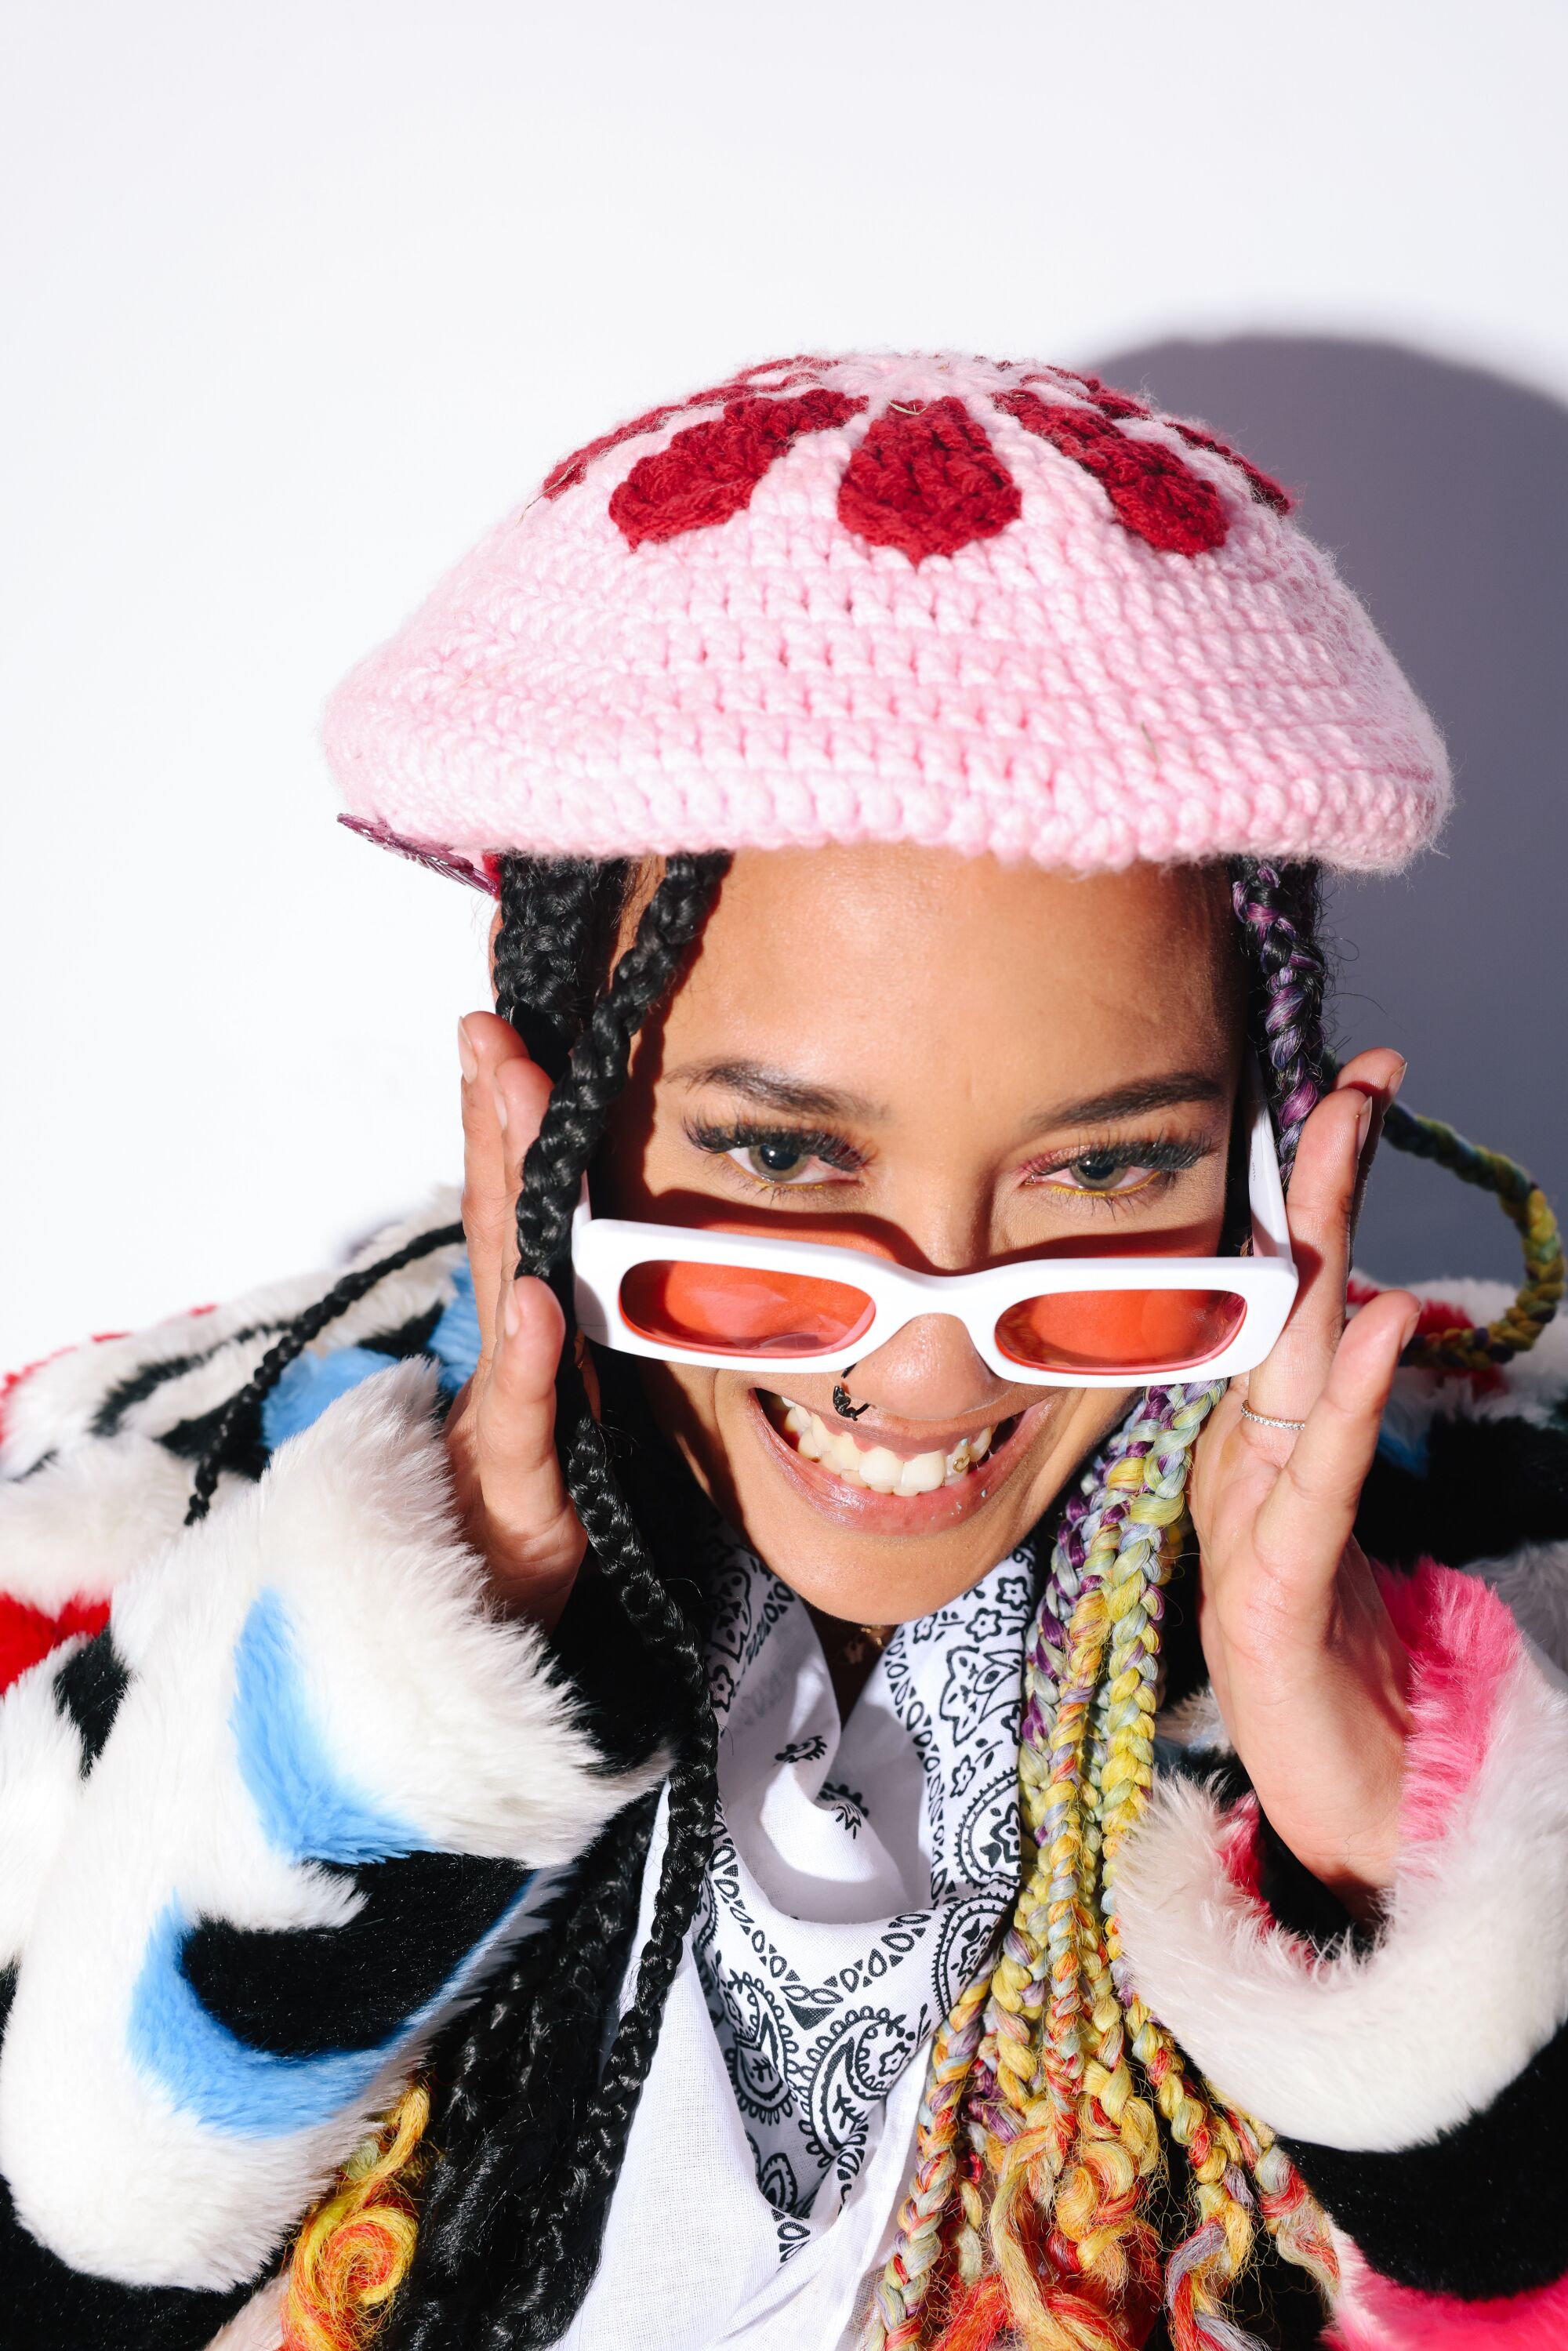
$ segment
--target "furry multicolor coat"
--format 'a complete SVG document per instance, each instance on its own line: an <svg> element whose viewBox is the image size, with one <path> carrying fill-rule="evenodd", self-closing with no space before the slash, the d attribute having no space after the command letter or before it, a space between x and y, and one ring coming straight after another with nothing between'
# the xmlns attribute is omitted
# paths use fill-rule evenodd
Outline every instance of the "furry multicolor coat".
<svg viewBox="0 0 1568 2351"><path fill-rule="evenodd" d="M193 1466L276 1331L329 1285L308 1279L52 1360L10 1384L0 1442L0 2343L41 2351L198 2351L216 2339L276 2351L275 2274L295 2226L519 1916L533 1873L567 1862L661 1772L659 1752L627 1751L573 1646L496 1616L452 1518L438 1410L472 1364L476 1334L462 1253L444 1249L376 1285L230 1437L215 1504L204 1524L183 1529ZM1568 1653L1568 1335L1557 1328L1504 1374L1402 1374L1362 1517L1415 1657L1416 1727L1399 1877L1376 1932L1356 1936L1269 1834L1197 1688L1162 1718L1164 1773L1122 1883L1123 1939L1143 1994L1226 2095L1274 2126L1334 2220L1344 2283L1325 2337L1347 2350L1568 2343L1568 2225L1552 2151L1568 2084L1568 1700L1555 1661ZM1499 1311L1501 1286L1450 1283L1437 1293L1479 1322Z"/></svg>

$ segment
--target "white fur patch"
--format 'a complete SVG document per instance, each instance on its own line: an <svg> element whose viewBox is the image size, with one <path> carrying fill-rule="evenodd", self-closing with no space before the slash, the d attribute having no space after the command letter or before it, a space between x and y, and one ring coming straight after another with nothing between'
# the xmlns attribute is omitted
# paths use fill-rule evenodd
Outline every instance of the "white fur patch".
<svg viewBox="0 0 1568 2351"><path fill-rule="evenodd" d="M50 1616L57 1615L72 1599L106 1600L138 1565L157 1553L180 1529L192 1490L193 1468L145 1437L128 1433L56 1456L19 1480L0 1484L0 1590Z"/></svg>
<svg viewBox="0 0 1568 2351"><path fill-rule="evenodd" d="M81 1636L63 1643L11 1685L0 1708L0 1968L16 1961L26 1945L43 1884L76 1814L84 1786L80 1771L81 1744L76 1727L56 1704L53 1683L59 1666L86 1644Z"/></svg>
<svg viewBox="0 0 1568 2351"><path fill-rule="evenodd" d="M1224 2095L1286 2135L1347 2149L1392 2150L1428 2140L1489 2105L1568 2018L1568 1700L1522 1653L1503 1679L1487 1756L1442 1836L1412 1851L1391 1895L1388 1920L1373 1952L1322 1958L1280 1931L1226 1875L1218 1851L1221 1812L1208 1791L1176 1782L1159 1786L1128 1848L1116 1895L1123 1942L1142 1995Z"/></svg>
<svg viewBox="0 0 1568 2351"><path fill-rule="evenodd" d="M566 1692L547 1677L548 1646L534 1627L496 1614L452 1519L444 1444L431 1418L434 1371L418 1360L389 1368L338 1400L308 1430L282 1447L259 1487L240 1489L120 1589L114 1604L115 1638L132 1677L110 1735L39 1891L0 2062L0 2161L25 2226L72 2266L127 2282L221 2288L256 2271L356 2142L418 2051L400 2041L370 2086L323 2122L267 2137L206 2126L132 2056L131 1996L154 1930L169 1907L250 1926L328 1923L357 1902L350 1887L286 1858L268 1842L240 1768L233 1728L236 1643L259 1593L281 1598L315 1732L347 1784L439 1845L544 1865L570 1858L662 1769L606 1774ZM93 2149L93 2192L82 2193L82 2148Z"/></svg>

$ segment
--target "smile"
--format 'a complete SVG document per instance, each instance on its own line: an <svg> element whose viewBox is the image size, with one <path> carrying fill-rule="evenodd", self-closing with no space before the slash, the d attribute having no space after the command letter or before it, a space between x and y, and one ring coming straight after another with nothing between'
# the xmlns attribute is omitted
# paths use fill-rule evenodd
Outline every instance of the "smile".
<svg viewBox="0 0 1568 2351"><path fill-rule="evenodd" d="M759 1389L758 1395L770 1424L801 1458L820 1465L846 1485L883 1495L910 1498L961 1486L990 1454L994 1444L1006 1439L1016 1424L1017 1415L964 1436L951 1449L934 1448L909 1455L880 1443L860 1443L847 1427L829 1426L816 1412L785 1395Z"/></svg>

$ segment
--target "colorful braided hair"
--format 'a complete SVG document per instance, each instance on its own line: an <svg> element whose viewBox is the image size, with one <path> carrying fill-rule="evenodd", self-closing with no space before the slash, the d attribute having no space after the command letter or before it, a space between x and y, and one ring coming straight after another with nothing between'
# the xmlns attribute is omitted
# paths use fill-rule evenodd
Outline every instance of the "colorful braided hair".
<svg viewBox="0 0 1568 2351"><path fill-rule="evenodd" d="M1138 1997L1122 1960L1115 1914L1116 1869L1150 1787L1163 1595L1181 1545L1190 1454L1220 1386L1151 1387L1065 1502L1027 1649L1019 1754L1022 1882L996 1957L956 2001L934 2043L914 2176L864 2328L866 2351L987 2351L1004 2337L1032 2351L1117 2351L1145 2339L1161 2307L1176 2351L1239 2351L1251 2342L1231 2313L1260 2231L1286 2263L1330 2292L1335 2266L1322 2216L1270 2134L1198 2078ZM558 1377L557 1447L596 1562L670 1698L674 1761L662 1877L632 1997L601 2062L635 1932L653 1813L648 1801L618 1816L565 1879L545 1919L430 2051L424 2074L307 2221L293 2252L286 2299L287 2351L356 2351L375 2334L390 2351L524 2351L559 2340L586 2294L659 2021L712 1850L716 1763L699 1611L679 1598L694 1490L632 1420L636 1393L608 1366L606 1426L595 1423L570 1343ZM570 1316L570 1216L622 1087L638 1026L674 985L727 861L671 857L613 973L611 952L633 875L626 864L505 859L495 965L497 1006L556 1082L517 1202L520 1267L553 1280ZM1233 897L1251 975L1248 1030L1265 1072L1287 1177L1301 1126L1328 1078L1315 872L1247 862L1233 869ZM1495 1190L1524 1237L1527 1280L1513 1309L1488 1330L1426 1335L1410 1354L1427 1364L1496 1363L1529 1344L1563 1291L1563 1256L1545 1200L1512 1164L1400 1113L1386 1135ZM349 1277L285 1332L226 1412L198 1476L192 1517L205 1513L229 1438L296 1354L388 1271L462 1236L448 1227Z"/></svg>

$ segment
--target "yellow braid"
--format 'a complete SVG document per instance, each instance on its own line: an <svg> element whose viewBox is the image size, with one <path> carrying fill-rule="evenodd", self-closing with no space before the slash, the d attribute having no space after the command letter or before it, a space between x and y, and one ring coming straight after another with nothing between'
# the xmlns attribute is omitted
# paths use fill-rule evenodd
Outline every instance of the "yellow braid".
<svg viewBox="0 0 1568 2351"><path fill-rule="evenodd" d="M1384 1138L1397 1149L1435 1161L1463 1181L1492 1192L1520 1234L1526 1277L1506 1311L1484 1330L1464 1326L1422 1334L1406 1349L1405 1363L1425 1368L1479 1371L1492 1367L1533 1346L1564 1297L1564 1254L1557 1220L1543 1193L1524 1170L1504 1155L1472 1143L1442 1122L1408 1112L1396 1102L1385 1113Z"/></svg>
<svg viewBox="0 0 1568 2351"><path fill-rule="evenodd" d="M1177 2351L1207 2351L1218 2327L1239 2341L1225 2304L1252 2252L1260 2216L1285 2256L1331 2287L1334 2262L1320 2212L1268 2132L1227 2107L1190 2070L1126 1980L1115 1910L1116 1868L1152 1787L1159 1614L1183 1531L1186 1472L1192 1444L1219 1389L1171 1390L1119 1439L1081 1528L1080 1568L1057 1545L1052 1588L1066 1596L1041 1608L1027 1664L1019 1771L1024 1854L1020 1890L991 1973L965 1990L941 2041L941 2078L928 2094L914 2193L863 2335L867 2351L904 2351L932 2341L958 2351L1006 2338L1027 2351L1124 2351L1147 2335L1164 2291L1167 2332ZM1192 2218L1187 2235L1163 2260L1150 2210L1162 2124L1186 2159ZM955 2119L962 2102L972 2151L967 2167L956 2158Z"/></svg>
<svg viewBox="0 0 1568 2351"><path fill-rule="evenodd" d="M407 2086L398 2103L347 2160L332 2188L304 2221L294 2248L284 2296L282 2351L359 2351L372 2339L413 2261L416 2231L413 2193L430 2113L430 2095L423 2081Z"/></svg>

